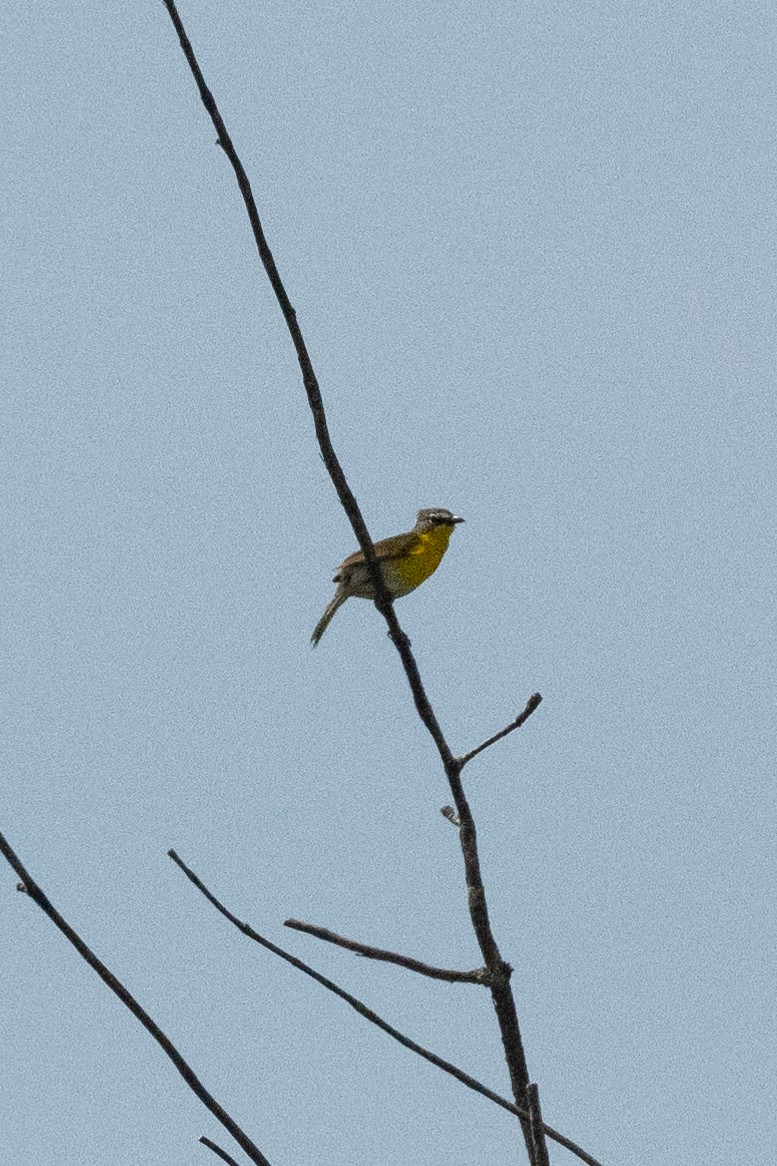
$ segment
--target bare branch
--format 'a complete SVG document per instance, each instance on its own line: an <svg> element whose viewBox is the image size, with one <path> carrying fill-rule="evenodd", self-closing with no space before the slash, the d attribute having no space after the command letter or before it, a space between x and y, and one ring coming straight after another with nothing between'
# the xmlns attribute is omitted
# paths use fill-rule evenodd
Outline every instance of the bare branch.
<svg viewBox="0 0 777 1166"><path fill-rule="evenodd" d="M509 983L511 970L501 956L490 923L478 854L474 820L460 781L463 762L453 756L427 695L407 636L401 629L374 554L372 543L357 503L331 443L320 389L297 319L264 234L250 184L213 97L206 83L173 0L164 0L205 107L217 131L218 140L234 170L243 197L260 257L286 322L297 355L321 453L341 503L351 523L370 570L376 594L376 605L387 621L390 636L400 656L418 714L436 744L450 786L460 824L460 841L464 863L471 921L489 974L489 984L502 1040L513 1096L522 1114L527 1114L526 1093L530 1079L513 995ZM532 1140L527 1116L520 1121L528 1154L532 1158Z"/></svg>
<svg viewBox="0 0 777 1166"><path fill-rule="evenodd" d="M393 963L431 978L451 982L460 982L482 984L486 982L487 972L485 968L468 971L461 971L439 968L388 950L372 947L344 937L324 928L293 919L286 919L283 926L302 932L344 948L364 957Z"/></svg>
<svg viewBox="0 0 777 1166"><path fill-rule="evenodd" d="M239 1166L239 1164L225 1151L215 1143L203 1135L198 1141L214 1152L219 1157L230 1166Z"/></svg>
<svg viewBox="0 0 777 1166"><path fill-rule="evenodd" d="M460 825L460 821L453 806L446 805L441 808L441 814L453 825L458 828Z"/></svg>
<svg viewBox="0 0 777 1166"><path fill-rule="evenodd" d="M271 1166L267 1159L226 1111L205 1088L188 1064L165 1034L119 980L97 957L57 910L26 869L5 838L0 833L0 851L22 881L22 889L52 921L82 957L152 1036L173 1063L192 1091L225 1128L257 1166Z"/></svg>
<svg viewBox="0 0 777 1166"><path fill-rule="evenodd" d="M220 913L243 934L305 974L347 1003L360 1015L405 1047L458 1080L469 1088L490 1100L497 1105L529 1124L530 1116L528 1110L523 1110L454 1065L444 1060L395 1029L362 1002L297 958L259 934L250 924L240 920L209 890L198 876L186 864L172 848L167 854L192 883L216 909ZM603 1165L575 1143L548 1125L543 1125L546 1135L569 1150L589 1166Z"/></svg>
<svg viewBox="0 0 777 1166"><path fill-rule="evenodd" d="M461 768L480 753L496 742L500 740L522 726L537 708L542 701L542 697L539 693L535 693L529 699L524 709L512 723L457 760Z"/></svg>

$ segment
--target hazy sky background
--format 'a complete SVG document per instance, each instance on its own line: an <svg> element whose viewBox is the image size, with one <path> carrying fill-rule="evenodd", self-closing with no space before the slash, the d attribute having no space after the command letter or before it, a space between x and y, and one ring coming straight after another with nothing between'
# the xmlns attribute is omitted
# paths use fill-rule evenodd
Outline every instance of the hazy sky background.
<svg viewBox="0 0 777 1166"><path fill-rule="evenodd" d="M777 9L769 3L300 3L182 0L181 12L243 160L319 375L336 447L375 538L408 528L419 506L447 506L466 516L436 577L397 606L451 747L464 752L509 721L535 689L546 699L528 725L467 768L497 938L511 964L531 1073L540 1085L545 1117L610 1166L773 1166L777 1153L775 1014L775 298L777 283ZM477 967L455 831L438 813L450 796L381 621L370 603L347 603L314 653L308 636L331 594L331 571L355 543L320 460L291 344L256 256L244 209L161 3L32 2L8 7L0 21L2 256L2 830L67 918L144 1004L275 1166L436 1166L525 1160L515 1120L387 1040L338 1001L231 930L165 857L173 845L236 913L352 990L389 1021L502 1092L508 1088L487 992L368 963L281 928L289 914L446 966ZM216 1160L196 1142L202 1133L235 1150L158 1049L2 869L0 888L0 1160L10 1166L179 1166Z"/></svg>

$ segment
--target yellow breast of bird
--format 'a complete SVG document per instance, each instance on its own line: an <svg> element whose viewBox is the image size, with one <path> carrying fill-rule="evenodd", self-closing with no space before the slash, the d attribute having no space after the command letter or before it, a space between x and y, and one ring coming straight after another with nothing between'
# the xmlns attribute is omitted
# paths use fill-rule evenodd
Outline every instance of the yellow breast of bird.
<svg viewBox="0 0 777 1166"><path fill-rule="evenodd" d="M427 579L437 568L448 546L453 526L440 525L427 532L417 535L407 552L401 556L384 560L381 564L385 580L394 597L400 597L410 592Z"/></svg>

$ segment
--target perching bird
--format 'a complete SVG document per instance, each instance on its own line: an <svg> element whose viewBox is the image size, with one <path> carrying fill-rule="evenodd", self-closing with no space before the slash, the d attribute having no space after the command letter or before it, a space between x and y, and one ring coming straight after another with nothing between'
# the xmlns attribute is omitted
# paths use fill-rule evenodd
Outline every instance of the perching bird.
<svg viewBox="0 0 777 1166"><path fill-rule="evenodd" d="M420 509L414 528L409 532L376 542L374 548L387 588L393 599L406 595L422 583L435 571L447 549L454 525L465 520L442 508ZM338 608L350 597L375 599L374 585L363 554L360 549L343 561L332 580L337 584L335 593L312 634L311 641L316 646Z"/></svg>

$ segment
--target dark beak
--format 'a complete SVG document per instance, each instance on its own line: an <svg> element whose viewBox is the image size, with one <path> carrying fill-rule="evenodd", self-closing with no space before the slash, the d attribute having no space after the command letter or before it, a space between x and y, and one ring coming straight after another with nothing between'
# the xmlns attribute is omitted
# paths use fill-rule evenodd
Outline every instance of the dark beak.
<svg viewBox="0 0 777 1166"><path fill-rule="evenodd" d="M462 517L453 516L450 520L451 524L456 524L461 523L465 521Z"/></svg>

